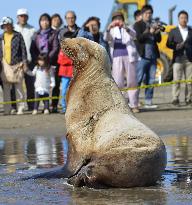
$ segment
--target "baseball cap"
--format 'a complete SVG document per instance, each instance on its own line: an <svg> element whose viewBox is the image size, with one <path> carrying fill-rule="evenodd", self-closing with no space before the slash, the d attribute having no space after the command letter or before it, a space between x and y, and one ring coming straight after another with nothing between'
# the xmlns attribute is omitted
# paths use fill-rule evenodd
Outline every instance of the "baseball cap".
<svg viewBox="0 0 192 205"><path fill-rule="evenodd" d="M13 22L12 18L8 17L3 17L0 22L1 29L3 27L1 26L8 24L12 24L13 26Z"/></svg>
<svg viewBox="0 0 192 205"><path fill-rule="evenodd" d="M112 16L112 20L117 17L119 16L120 18L121 16L124 21L124 16L122 12L118 11L114 11L116 12L113 12Z"/></svg>
<svg viewBox="0 0 192 205"><path fill-rule="evenodd" d="M17 11L17 16L23 15L27 15L28 17L28 13L27 9L23 8L19 9Z"/></svg>

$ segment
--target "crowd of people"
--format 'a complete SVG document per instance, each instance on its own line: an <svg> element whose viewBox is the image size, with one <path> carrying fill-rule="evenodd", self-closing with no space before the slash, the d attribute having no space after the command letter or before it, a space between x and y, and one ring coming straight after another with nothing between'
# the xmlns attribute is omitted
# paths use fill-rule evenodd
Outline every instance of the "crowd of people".
<svg viewBox="0 0 192 205"><path fill-rule="evenodd" d="M17 24L13 25L13 20L9 17L3 17L0 23L3 33L0 37L1 84L2 85L4 102L17 101L19 103L4 104L4 115L15 114L23 114L25 107L25 94L23 88L23 80L25 80L26 90L26 97L28 100L33 99L42 98L44 105L43 114L58 113L58 98L51 101L50 106L48 96L57 97L62 96L61 101L62 113L65 113L67 108L65 97L70 81L73 76L73 61L65 55L60 48L60 41L65 38L70 38L83 37L93 41L104 47L108 53L112 64L112 76L119 88L127 87L130 88L140 86L143 81L146 85L155 84L157 64L157 60L160 56L157 43L161 42L161 26L157 23L152 23L153 8L149 5L145 5L141 10L137 10L134 15L135 19L134 25L126 25L123 13L117 11L112 14L111 22L103 34L100 30L100 18L93 16L88 18L80 28L76 23L76 15L74 11L67 11L65 15L65 25L59 14L50 15L46 13L42 14L39 19L39 29L37 32L34 27L28 24L29 15L27 9L18 9L17 14ZM183 74L185 79L192 80L192 30L188 25L188 14L185 10L178 13L178 26L170 32L168 37L167 46L173 50L173 80L181 80ZM122 93L133 112L138 114L139 110L139 89L132 89ZM157 108L153 103L153 88L145 88L145 102L144 107L148 109ZM173 104L179 106L180 84L178 83L173 86ZM28 110L34 115L38 114L39 101L27 101ZM192 83L187 83L185 95L185 100L186 104L192 104ZM61 85L61 95L60 92L60 83Z"/></svg>

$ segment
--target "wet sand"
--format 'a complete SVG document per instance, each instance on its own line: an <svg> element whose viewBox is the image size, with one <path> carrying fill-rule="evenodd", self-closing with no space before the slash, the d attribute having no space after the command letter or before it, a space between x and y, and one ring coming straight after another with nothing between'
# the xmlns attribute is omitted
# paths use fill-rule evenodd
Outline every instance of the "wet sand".
<svg viewBox="0 0 192 205"><path fill-rule="evenodd" d="M52 114L48 115L40 114L33 116L29 113L25 113L27 114L19 116L15 115L11 116L6 116L0 115L0 136L12 136L16 137L23 136L21 137L42 136L40 135L47 136L65 136L66 132L65 123L65 116L62 114ZM189 107L184 107L175 109L175 108L169 109L171 108L160 108L156 110L151 111L143 110L142 112L135 115L138 119L148 126L160 136L170 135L185 136L192 136L192 109L189 105Z"/></svg>
<svg viewBox="0 0 192 205"><path fill-rule="evenodd" d="M48 170L52 167L61 166L66 163L67 149L65 119L64 114L52 114L48 115L40 114L33 116L28 111L23 115L3 116L2 109L0 106L0 204L38 205L57 204L85 205L90 204L96 205L137 204L158 204L163 205L188 204L192 204L192 180L186 177L181 179L175 174L165 174L156 186L127 189L115 189L97 190L85 188L74 188L66 184L66 179L34 180L20 181L21 177L26 176L30 176ZM183 102L181 107L175 107L170 104L170 87L155 93L154 102L158 104L159 108L155 110L146 110L142 109L141 112L135 115L138 119L155 131L162 138L166 145L168 161L167 165L167 169L171 170L192 171L192 106L185 106Z"/></svg>
<svg viewBox="0 0 192 205"><path fill-rule="evenodd" d="M158 109L153 110L149 110L141 109L141 112L135 115L138 119L148 126L160 136L170 135L183 136L192 136L192 106L187 106L182 102L180 107L176 107L171 104L171 87L164 87L160 88L156 88L154 94L154 103L158 105ZM18 115L8 116L3 116L2 109L2 104L0 107L0 136L20 136L24 137L39 136L66 136L65 119L64 114L55 114L45 115L41 113L33 117L30 112L25 112L25 115L17 116ZM144 90L142 90L141 95L141 102L143 102ZM181 93L181 102L184 98L183 93Z"/></svg>

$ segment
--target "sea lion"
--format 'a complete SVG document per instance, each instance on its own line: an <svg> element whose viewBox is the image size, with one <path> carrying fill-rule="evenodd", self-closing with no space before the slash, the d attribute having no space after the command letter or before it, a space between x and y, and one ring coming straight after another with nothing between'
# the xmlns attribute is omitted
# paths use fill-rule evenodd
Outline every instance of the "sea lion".
<svg viewBox="0 0 192 205"><path fill-rule="evenodd" d="M85 186L98 188L103 187L132 187L153 185L161 177L166 165L166 152L165 147L161 139L152 131L134 117L128 106L126 101L118 88L111 75L111 66L107 52L103 47L96 43L83 38L77 38L73 39L66 39L61 42L61 48L66 55L73 60L74 66L74 76L71 82L67 95L66 125L67 129L67 138L69 145L68 157L66 165L59 171L58 176L68 178L68 182L75 186ZM51 176L50 172L46 177Z"/></svg>

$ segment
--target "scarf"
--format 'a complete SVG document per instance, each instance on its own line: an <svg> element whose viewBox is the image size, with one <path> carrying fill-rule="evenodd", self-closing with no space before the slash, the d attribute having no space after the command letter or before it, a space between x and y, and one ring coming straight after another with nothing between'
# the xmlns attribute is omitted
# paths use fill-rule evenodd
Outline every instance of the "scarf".
<svg viewBox="0 0 192 205"><path fill-rule="evenodd" d="M40 53L48 53L48 43L49 33L51 29L50 28L46 30L41 30L39 34L39 38L38 41L39 45L39 49Z"/></svg>

